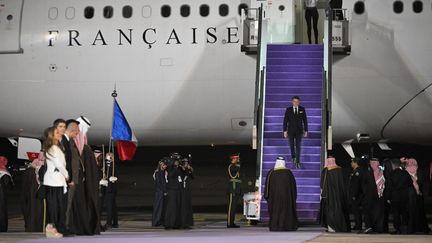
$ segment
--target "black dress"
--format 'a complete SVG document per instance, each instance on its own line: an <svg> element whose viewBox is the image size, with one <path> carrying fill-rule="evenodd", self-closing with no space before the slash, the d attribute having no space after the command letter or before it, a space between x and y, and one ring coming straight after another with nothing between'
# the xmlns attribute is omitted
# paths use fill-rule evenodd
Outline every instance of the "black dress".
<svg viewBox="0 0 432 243"><path fill-rule="evenodd" d="M170 165L168 168L168 173L167 194L167 198L166 196L167 201L165 215L165 228L170 229L176 229L180 228L181 224L180 210L181 202L180 191L180 187L182 183L181 178L182 174L178 166Z"/></svg>
<svg viewBox="0 0 432 243"><path fill-rule="evenodd" d="M335 167L324 168L322 172L321 179L321 187L322 191L321 196L322 197L321 202L319 218L320 223L324 227L330 226L334 231L339 232L350 232L350 229L348 213L348 205L347 207L345 188L343 179L342 168L338 166L333 166Z"/></svg>
<svg viewBox="0 0 432 243"><path fill-rule="evenodd" d="M193 172L191 170L185 169L182 173L182 183L180 188L181 206L181 228L187 229L194 225L193 216L192 201L191 186L191 182L194 178Z"/></svg>
<svg viewBox="0 0 432 243"><path fill-rule="evenodd" d="M153 205L152 224L152 226L160 226L164 225L165 209L167 188L166 185L165 171L161 170L157 170L154 174L155 189L155 193Z"/></svg>
<svg viewBox="0 0 432 243"><path fill-rule="evenodd" d="M21 207L24 218L24 222L25 232L43 232L44 228L44 199L38 196L39 186L36 179L35 168L29 167L26 171L23 178L23 187L21 197Z"/></svg>
<svg viewBox="0 0 432 243"><path fill-rule="evenodd" d="M264 196L268 203L268 211L270 218L269 227L270 231L295 231L298 227L298 220L296 210L296 205L297 191L295 178L289 169L271 169L267 174L265 192Z"/></svg>
<svg viewBox="0 0 432 243"><path fill-rule="evenodd" d="M7 174L3 174L3 176L0 175L0 232L7 232L8 228L8 220L7 201L7 197L6 193L9 188L10 188L12 184L12 180L10 176Z"/></svg>

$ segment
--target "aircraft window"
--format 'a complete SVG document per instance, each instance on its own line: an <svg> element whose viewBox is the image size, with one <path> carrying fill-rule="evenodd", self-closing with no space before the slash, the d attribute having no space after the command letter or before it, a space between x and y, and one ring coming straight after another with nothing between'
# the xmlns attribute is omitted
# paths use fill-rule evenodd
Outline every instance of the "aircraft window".
<svg viewBox="0 0 432 243"><path fill-rule="evenodd" d="M65 13L65 15L66 19L70 20L75 18L75 8L73 7L67 7Z"/></svg>
<svg viewBox="0 0 432 243"><path fill-rule="evenodd" d="M49 19L53 20L57 19L58 15L58 9L55 7L51 7L48 12L48 15Z"/></svg>
<svg viewBox="0 0 432 243"><path fill-rule="evenodd" d="M94 8L90 6L86 7L84 10L84 14L85 18L90 19L94 17Z"/></svg>
<svg viewBox="0 0 432 243"><path fill-rule="evenodd" d="M285 10L285 6L283 5L279 5L278 9L280 10L278 11L282 11L281 12Z"/></svg>
<svg viewBox="0 0 432 243"><path fill-rule="evenodd" d="M210 11L210 9L208 5L204 4L200 6L200 15L203 17L207 17L209 15Z"/></svg>
<svg viewBox="0 0 432 243"><path fill-rule="evenodd" d="M417 0L413 2L413 11L416 13L421 13L423 9L423 3L424 2L420 1Z"/></svg>
<svg viewBox="0 0 432 243"><path fill-rule="evenodd" d="M182 5L180 8L180 13L182 17L188 17L190 14L190 6L188 5Z"/></svg>
<svg viewBox="0 0 432 243"><path fill-rule="evenodd" d="M152 11L151 6L147 5L145 6L143 6L142 11L142 15L144 18L148 18L152 16L151 15Z"/></svg>
<svg viewBox="0 0 432 243"><path fill-rule="evenodd" d="M357 1L354 5L354 12L359 15L364 13L365 9L365 6L363 1Z"/></svg>
<svg viewBox="0 0 432 243"><path fill-rule="evenodd" d="M124 18L131 18L133 13L133 10L131 6L127 5L125 6L124 6L122 10L122 14Z"/></svg>
<svg viewBox="0 0 432 243"><path fill-rule="evenodd" d="M163 5L161 8L161 15L166 18L167 16L168 18L171 14L171 7L168 5Z"/></svg>
<svg viewBox="0 0 432 243"><path fill-rule="evenodd" d="M403 12L403 2L401 1L395 1L393 4L393 9L395 13L399 14Z"/></svg>
<svg viewBox="0 0 432 243"><path fill-rule="evenodd" d="M229 6L226 4L221 4L219 7L219 12L220 16L224 16L222 17L228 16L229 12Z"/></svg>
<svg viewBox="0 0 432 243"><path fill-rule="evenodd" d="M248 5L243 3L239 5L238 8L238 14L241 15L242 11L242 9L247 9L248 7Z"/></svg>
<svg viewBox="0 0 432 243"><path fill-rule="evenodd" d="M114 13L113 7L109 6L105 6L107 7L104 7L103 12L104 17L108 19L109 19L113 17L113 11Z"/></svg>

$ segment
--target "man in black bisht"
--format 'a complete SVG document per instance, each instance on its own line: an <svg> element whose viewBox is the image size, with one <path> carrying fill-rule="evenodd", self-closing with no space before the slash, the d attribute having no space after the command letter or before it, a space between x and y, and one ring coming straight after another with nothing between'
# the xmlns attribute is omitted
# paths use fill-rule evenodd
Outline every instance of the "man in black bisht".
<svg viewBox="0 0 432 243"><path fill-rule="evenodd" d="M298 222L296 210L296 201L297 195L296 182L294 177L290 170L286 168L284 157L278 157L275 164L275 167L268 172L266 179L265 193L264 196L268 203L268 211L270 218L269 227L270 231L295 231L298 227Z"/></svg>
<svg viewBox="0 0 432 243"><path fill-rule="evenodd" d="M228 189L227 191L229 199L228 205L227 222L227 228L237 228L241 227L235 224L235 215L238 202L241 196L241 191L240 168L240 154L235 154L230 156L231 162L228 168L228 177L229 175Z"/></svg>
<svg viewBox="0 0 432 243"><path fill-rule="evenodd" d="M362 189L364 196L362 203L362 205L364 212L365 230L361 233L380 233L384 232L384 228L385 217L384 213L385 209L385 202L384 198L385 180L384 175L380 167L378 159L371 158L373 159L366 161L363 172L362 185Z"/></svg>
<svg viewBox="0 0 432 243"><path fill-rule="evenodd" d="M353 158L351 162L352 171L350 175L349 186L349 201L354 218L355 226L354 224L353 230L362 230L362 212L361 205L363 194L361 189L362 175L362 171L360 167L360 158Z"/></svg>
<svg viewBox="0 0 432 243"><path fill-rule="evenodd" d="M182 184L180 188L181 207L181 229L190 229L194 225L193 216L192 201L191 186L191 182L194 178L193 169L190 163L190 154L188 158L183 159L180 167L182 171Z"/></svg>
<svg viewBox="0 0 432 243"><path fill-rule="evenodd" d="M153 175L155 190L153 206L152 223L152 227L162 226L164 225L165 209L166 204L167 188L167 163L165 158L158 162L158 166Z"/></svg>
<svg viewBox="0 0 432 243"><path fill-rule="evenodd" d="M322 172L321 177L321 201L319 219L322 226L326 228L328 232L350 232L350 225L348 211L348 207L346 204L345 186L344 185L342 168L337 165L335 158L329 157L325 162L325 167Z"/></svg>
<svg viewBox="0 0 432 243"><path fill-rule="evenodd" d="M180 157L177 153L172 153L170 161L167 168L168 174L167 190L165 218L165 229L179 229L181 225L180 210L181 201L180 192L180 188L182 184L182 173L179 167L179 163Z"/></svg>
<svg viewBox="0 0 432 243"><path fill-rule="evenodd" d="M302 137L307 137L308 133L308 125L306 112L304 107L300 106L300 99L297 95L292 98L292 107L289 107L286 109L283 123L283 127L284 137L288 138L290 146L292 161L298 169L300 167L301 149L301 145Z"/></svg>

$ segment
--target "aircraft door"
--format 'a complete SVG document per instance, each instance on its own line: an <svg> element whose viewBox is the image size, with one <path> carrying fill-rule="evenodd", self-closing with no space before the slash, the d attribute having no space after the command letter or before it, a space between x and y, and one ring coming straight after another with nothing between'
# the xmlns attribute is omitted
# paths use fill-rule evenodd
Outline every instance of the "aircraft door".
<svg viewBox="0 0 432 243"><path fill-rule="evenodd" d="M21 45L20 41L21 29L21 25L23 4L23 0L0 0L0 54L9 53L22 53Z"/></svg>

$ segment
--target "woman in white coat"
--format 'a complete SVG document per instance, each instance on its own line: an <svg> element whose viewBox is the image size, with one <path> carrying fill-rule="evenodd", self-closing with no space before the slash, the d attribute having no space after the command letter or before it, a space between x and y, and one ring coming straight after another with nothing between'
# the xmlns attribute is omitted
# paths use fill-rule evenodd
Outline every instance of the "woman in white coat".
<svg viewBox="0 0 432 243"><path fill-rule="evenodd" d="M47 238L60 238L64 236L56 229L63 229L65 221L65 213L64 195L67 191L67 181L69 177L66 166L65 156L60 146L61 135L54 126L50 128L48 128L47 135L43 145L45 158L46 158L46 171L43 180L43 185L45 186L46 194L47 212L48 218L46 229L46 234Z"/></svg>

